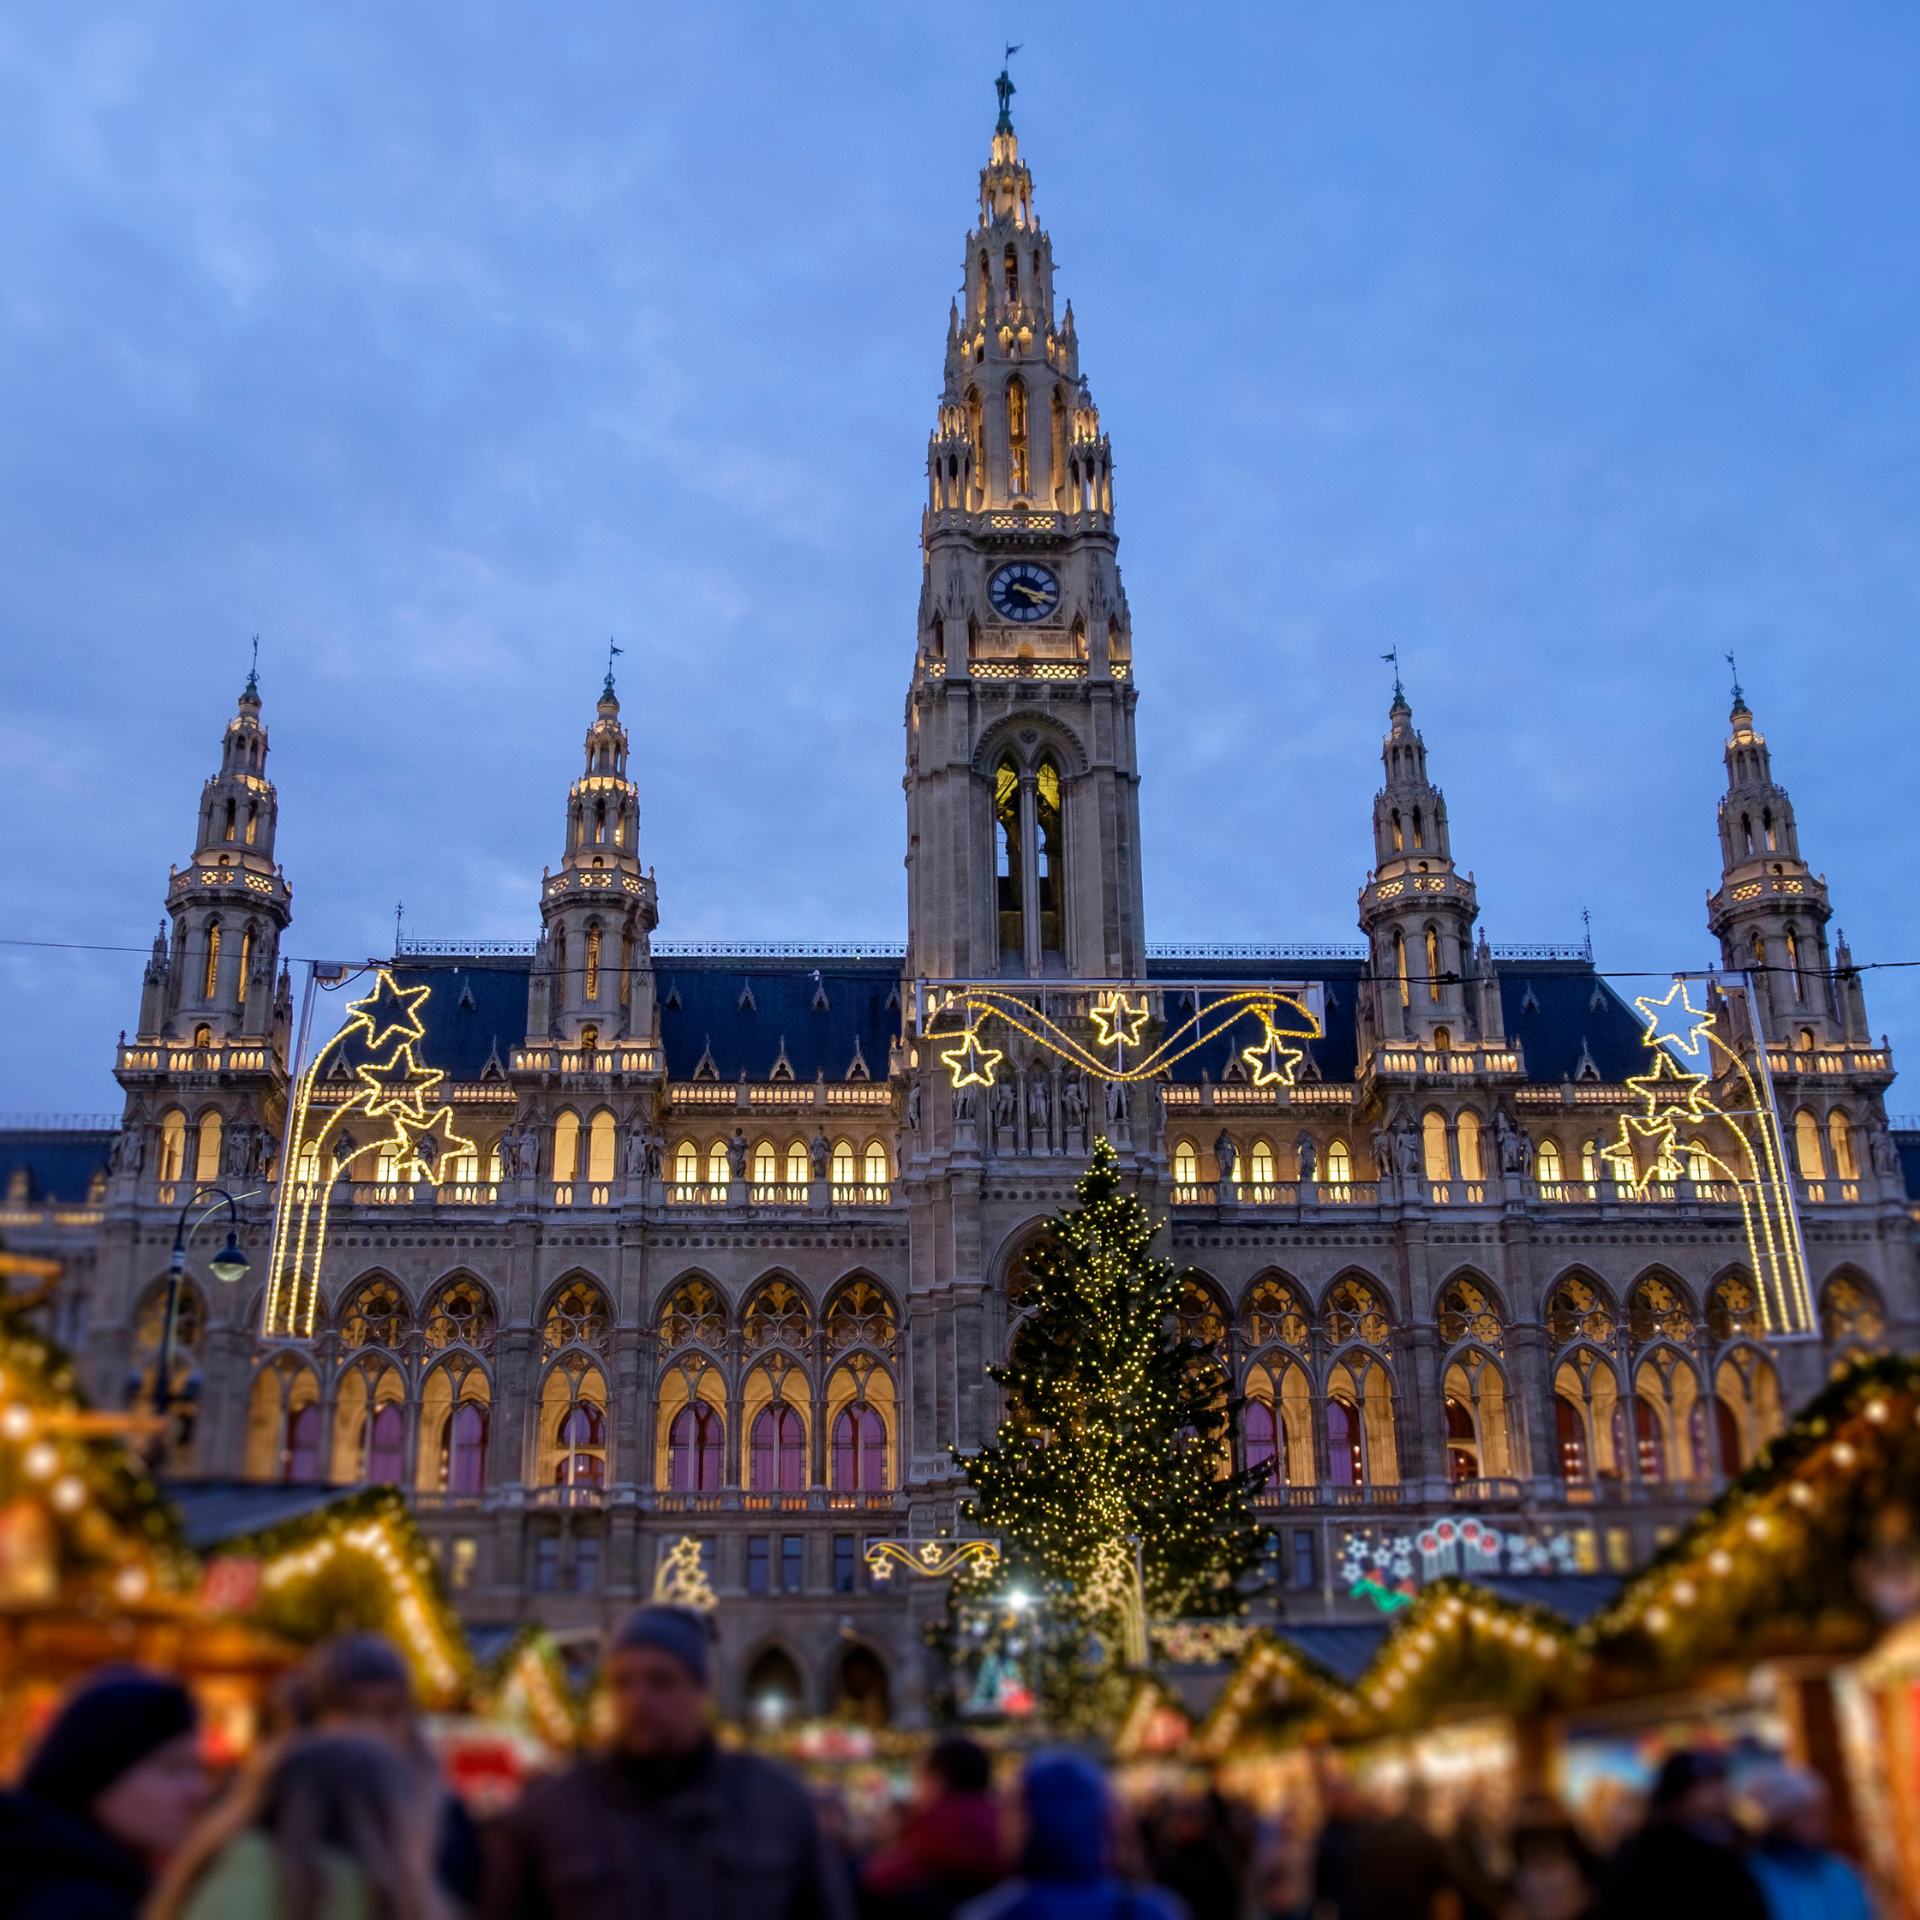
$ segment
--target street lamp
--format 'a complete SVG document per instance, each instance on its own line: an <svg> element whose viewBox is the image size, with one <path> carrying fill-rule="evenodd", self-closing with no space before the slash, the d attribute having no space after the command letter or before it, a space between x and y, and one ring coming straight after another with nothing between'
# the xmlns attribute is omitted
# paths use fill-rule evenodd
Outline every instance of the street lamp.
<svg viewBox="0 0 1920 1920"><path fill-rule="evenodd" d="M179 1296L186 1263L186 1247L194 1232L215 1209L210 1208L191 1231L187 1226L188 1216L202 1195L215 1195L227 1205L228 1229L225 1245L207 1264L216 1279L229 1285L239 1282L250 1265L236 1238L238 1215L234 1197L223 1188L197 1184L179 1213L169 1262L168 1283L152 1399L155 1418L164 1422L176 1398L189 1400L197 1398L197 1386L178 1396L173 1391L171 1377ZM163 1450L166 1443L164 1427L155 1444Z"/></svg>

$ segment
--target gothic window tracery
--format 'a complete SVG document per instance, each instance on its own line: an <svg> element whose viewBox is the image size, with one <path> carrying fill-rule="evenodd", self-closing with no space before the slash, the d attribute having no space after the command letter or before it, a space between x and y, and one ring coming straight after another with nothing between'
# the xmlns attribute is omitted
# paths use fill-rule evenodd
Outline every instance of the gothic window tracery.
<svg viewBox="0 0 1920 1920"><path fill-rule="evenodd" d="M682 1283L671 1295L661 1319L661 1343L669 1351L686 1345L699 1344L718 1351L724 1345L727 1328L726 1308L717 1291L706 1280L692 1279Z"/></svg>
<svg viewBox="0 0 1920 1920"><path fill-rule="evenodd" d="M483 1354L492 1352L497 1322L490 1299L478 1281L467 1277L451 1281L439 1290L425 1320L425 1342L429 1351L437 1352L457 1344Z"/></svg>
<svg viewBox="0 0 1920 1920"><path fill-rule="evenodd" d="M1611 1340L1615 1324L1612 1312L1601 1292L1591 1281L1576 1275L1562 1280L1551 1295L1547 1317L1550 1335L1555 1345L1566 1345L1582 1338L1603 1346Z"/></svg>
<svg viewBox="0 0 1920 1920"><path fill-rule="evenodd" d="M1693 1306L1677 1283L1662 1275L1652 1273L1636 1283L1629 1297L1628 1308L1629 1333L1637 1346L1663 1339L1684 1343L1692 1339L1696 1324Z"/></svg>
<svg viewBox="0 0 1920 1920"><path fill-rule="evenodd" d="M1296 1351L1305 1352L1309 1338L1309 1320L1299 1296L1293 1287L1277 1277L1267 1276L1256 1281L1248 1296L1246 1308L1247 1325L1254 1345L1263 1346L1276 1341Z"/></svg>
<svg viewBox="0 0 1920 1920"><path fill-rule="evenodd" d="M1471 1280L1458 1279L1448 1285L1440 1300L1439 1327L1443 1346L1451 1347L1470 1339L1496 1353L1502 1349L1503 1331L1501 1321L1487 1292Z"/></svg>
<svg viewBox="0 0 1920 1920"><path fill-rule="evenodd" d="M892 1307L879 1288L866 1279L855 1279L842 1286L832 1299L825 1316L829 1348L836 1353L861 1344L883 1351L891 1350L895 1333L895 1319Z"/></svg>
<svg viewBox="0 0 1920 1920"><path fill-rule="evenodd" d="M1353 1340L1384 1350L1390 1338L1389 1321L1379 1296L1365 1281L1350 1276L1337 1282L1328 1295L1324 1306L1328 1342L1335 1350Z"/></svg>
<svg viewBox="0 0 1920 1920"><path fill-rule="evenodd" d="M567 1346L578 1344L604 1352L613 1318L605 1296L596 1284L583 1279L568 1283L552 1301L544 1321L542 1355L548 1360Z"/></svg>
<svg viewBox="0 0 1920 1920"><path fill-rule="evenodd" d="M1724 1343L1737 1338L1757 1336L1764 1332L1757 1293L1750 1279L1743 1273L1725 1275L1715 1283L1709 1295L1706 1315L1708 1331L1715 1343Z"/></svg>
<svg viewBox="0 0 1920 1920"><path fill-rule="evenodd" d="M1183 1275L1181 1297L1176 1316L1176 1330L1180 1339L1196 1341L1209 1348L1217 1347L1225 1338L1226 1319L1211 1289L1194 1274Z"/></svg>
<svg viewBox="0 0 1920 1920"><path fill-rule="evenodd" d="M1823 1337L1829 1346L1839 1351L1850 1348L1877 1352L1884 1345L1887 1318L1877 1296L1862 1280L1844 1273L1833 1276L1820 1291L1820 1319Z"/></svg>
<svg viewBox="0 0 1920 1920"><path fill-rule="evenodd" d="M403 1348L410 1321L410 1312L404 1297L394 1282L383 1278L367 1282L352 1296L341 1322L342 1346L349 1350L373 1347L399 1353Z"/></svg>
<svg viewBox="0 0 1920 1920"><path fill-rule="evenodd" d="M803 1351L811 1330L808 1304L798 1288L782 1277L765 1281L750 1298L743 1317L744 1346L750 1352L773 1346L784 1346Z"/></svg>
<svg viewBox="0 0 1920 1920"><path fill-rule="evenodd" d="M718 1491L723 1475L724 1425L719 1411L703 1400L694 1400L679 1410L670 1425L668 1444L669 1490L680 1493Z"/></svg>

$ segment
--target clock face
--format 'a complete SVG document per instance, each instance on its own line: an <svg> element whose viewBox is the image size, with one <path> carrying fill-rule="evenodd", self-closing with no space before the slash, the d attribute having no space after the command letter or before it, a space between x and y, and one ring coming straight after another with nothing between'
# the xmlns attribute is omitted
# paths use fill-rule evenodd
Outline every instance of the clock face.
<svg viewBox="0 0 1920 1920"><path fill-rule="evenodd" d="M1043 619L1059 607L1060 589L1056 577L1042 565L1022 562L1007 566L994 575L989 586L989 598L994 609L1003 617L1016 622L1029 623Z"/></svg>

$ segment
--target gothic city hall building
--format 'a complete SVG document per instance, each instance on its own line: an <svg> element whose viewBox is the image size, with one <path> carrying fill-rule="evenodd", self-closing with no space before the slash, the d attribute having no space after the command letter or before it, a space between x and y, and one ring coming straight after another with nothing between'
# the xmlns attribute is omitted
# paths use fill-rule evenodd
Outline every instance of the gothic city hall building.
<svg viewBox="0 0 1920 1920"><path fill-rule="evenodd" d="M1185 1270L1185 1327L1214 1343L1244 1404L1234 1447L1258 1467L1270 1586L1251 1605L1296 1622L1363 1617L1367 1571L1626 1572L1686 1521L1851 1354L1917 1343L1915 1218L1885 1100L1893 1073L1758 719L1735 690L1709 915L1720 973L1616 992L1582 948L1490 947L1429 746L1395 687L1371 820L1350 823L1359 920L1351 946L1154 945L1141 854L1136 670L1165 660L1169 636L1135 632L1121 578L1115 463L1010 118L1002 112L966 234L926 466L920 605L899 631L905 707L906 933L895 946L673 941L673 847L641 844L641 797L613 678L583 711L581 760L553 768L553 865L528 887L529 941L403 943L390 962L328 978L282 960L292 914L263 691L249 678L195 809L114 1067L126 1101L119 1127L0 1135L7 1244L65 1259L59 1326L106 1404L152 1386L175 1220L199 1181L239 1194L246 1278L213 1282L195 1244L172 1374L198 1391L167 1472L176 1483L401 1488L475 1632L534 1618L587 1642L650 1588L665 1549L695 1536L719 1599L721 1705L919 1720L935 1685L923 1634L945 1602L939 1583L870 1572L868 1545L966 1533L960 1456L990 1440L1029 1247L1105 1137Z"/></svg>

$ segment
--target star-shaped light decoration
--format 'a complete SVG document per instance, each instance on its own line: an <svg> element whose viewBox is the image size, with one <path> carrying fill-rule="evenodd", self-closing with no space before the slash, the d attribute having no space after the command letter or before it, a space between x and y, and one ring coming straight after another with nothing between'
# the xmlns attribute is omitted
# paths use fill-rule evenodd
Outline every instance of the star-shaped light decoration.
<svg viewBox="0 0 1920 1920"><path fill-rule="evenodd" d="M1648 1024L1642 1039L1643 1045L1662 1048L1682 1056L1698 1068L1709 1069L1712 1060L1706 1042L1715 1025L1714 1014L1691 1006L1685 981L1677 978L1664 996L1638 996L1635 1003Z"/></svg>
<svg viewBox="0 0 1920 1920"><path fill-rule="evenodd" d="M373 991L359 1000L349 1003L349 1012L364 1028L369 1048L377 1052L386 1046L392 1037L411 1042L424 1038L425 1030L416 1010L431 992L427 984L404 988L399 986L390 972L383 968L377 973Z"/></svg>
<svg viewBox="0 0 1920 1920"><path fill-rule="evenodd" d="M1711 1100L1707 1076L1702 1073L1690 1073L1677 1063L1673 1054L1663 1046L1657 1046L1652 1064L1646 1073L1628 1077L1626 1082L1646 1104L1644 1117L1651 1118L1661 1113L1677 1114L1683 1111L1691 1121L1704 1122L1718 1112ZM1676 1094L1683 1096L1677 1100L1662 1096Z"/></svg>
<svg viewBox="0 0 1920 1920"><path fill-rule="evenodd" d="M953 1087L970 1085L991 1086L994 1080L994 1067L1004 1056L1001 1051L984 1047L979 1040L977 1027L968 1025L959 1046L941 1053L941 1060L950 1067Z"/></svg>
<svg viewBox="0 0 1920 1920"><path fill-rule="evenodd" d="M1260 1045L1241 1049L1241 1058L1247 1063L1255 1086L1293 1085L1296 1065L1305 1057L1301 1050L1286 1046L1281 1031L1275 1026L1270 1006L1256 1006L1254 1010L1262 1025L1264 1037Z"/></svg>
<svg viewBox="0 0 1920 1920"><path fill-rule="evenodd" d="M1103 1048L1117 1046L1137 1047L1149 1014L1149 1002L1144 994L1136 1008L1124 993L1113 991L1098 995L1089 1011L1096 1030L1097 1044Z"/></svg>
<svg viewBox="0 0 1920 1920"><path fill-rule="evenodd" d="M1622 1115L1619 1135L1601 1149L1613 1168L1615 1181L1643 1197L1652 1182L1670 1175L1677 1161L1678 1151L1674 1114L1672 1109L1653 1118L1634 1115Z"/></svg>
<svg viewBox="0 0 1920 1920"><path fill-rule="evenodd" d="M416 1062L411 1041L403 1041L390 1060L383 1063L365 1063L355 1068L355 1077L369 1089L371 1097L365 1102L365 1109L370 1115L401 1114L420 1122L427 1122L426 1097L446 1078L443 1071Z"/></svg>

